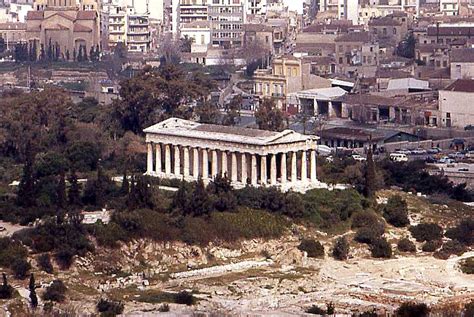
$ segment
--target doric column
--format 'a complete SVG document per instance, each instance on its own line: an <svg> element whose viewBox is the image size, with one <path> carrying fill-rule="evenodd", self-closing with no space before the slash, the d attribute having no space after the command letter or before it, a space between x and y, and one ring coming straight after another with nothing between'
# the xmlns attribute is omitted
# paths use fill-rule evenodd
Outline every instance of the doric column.
<svg viewBox="0 0 474 317"><path fill-rule="evenodd" d="M286 183L287 179L287 166L286 157L286 153L282 153L281 160L281 183L284 184Z"/></svg>
<svg viewBox="0 0 474 317"><path fill-rule="evenodd" d="M189 149L188 147L184 147L183 150L184 162L183 170L183 174L186 178L187 177L190 175L190 160Z"/></svg>
<svg viewBox="0 0 474 317"><path fill-rule="evenodd" d="M246 153L242 153L241 156L241 182L246 185L247 183L248 174L247 171L247 166Z"/></svg>
<svg viewBox="0 0 474 317"><path fill-rule="evenodd" d="M152 143L147 143L147 174L150 175L153 173L153 152Z"/></svg>
<svg viewBox="0 0 474 317"><path fill-rule="evenodd" d="M228 171L227 170L228 166L227 161L227 152L223 151L222 153L221 160L222 164L221 171L222 176L224 176L226 175Z"/></svg>
<svg viewBox="0 0 474 317"><path fill-rule="evenodd" d="M258 182L257 167L257 159L255 154L252 154L251 159L251 184L254 186L256 186Z"/></svg>
<svg viewBox="0 0 474 317"><path fill-rule="evenodd" d="M307 152L305 151L302 152L301 167L301 180L304 182L306 182L308 177L307 172Z"/></svg>
<svg viewBox="0 0 474 317"><path fill-rule="evenodd" d="M231 157L231 180L232 182L236 182L238 181L238 177L237 173L238 169L237 156L235 152L232 152Z"/></svg>
<svg viewBox="0 0 474 317"><path fill-rule="evenodd" d="M310 174L311 182L316 182L317 180L317 172L316 167L317 169L316 158L316 152L315 150L311 150L310 155Z"/></svg>
<svg viewBox="0 0 474 317"><path fill-rule="evenodd" d="M218 159L217 152L216 150L212 150L212 154L211 171L211 178L214 178L218 173Z"/></svg>
<svg viewBox="0 0 474 317"><path fill-rule="evenodd" d="M161 146L160 144L156 144L155 146L155 150L156 156L155 155L156 163L156 173L159 174L162 172L162 161L161 150Z"/></svg>
<svg viewBox="0 0 474 317"><path fill-rule="evenodd" d="M292 151L291 168L291 182L297 182L297 153L295 150L293 153Z"/></svg>
<svg viewBox="0 0 474 317"><path fill-rule="evenodd" d="M277 169L276 154L271 154L270 174L270 183L272 186L276 185L277 181Z"/></svg>
<svg viewBox="0 0 474 317"><path fill-rule="evenodd" d="M209 165L208 154L208 150L206 149L202 149L202 158L203 156L202 163L202 178L205 179L209 178L208 163Z"/></svg>
<svg viewBox="0 0 474 317"><path fill-rule="evenodd" d="M170 146L171 145L167 144L165 146L165 174L170 175L171 173L171 151Z"/></svg>
<svg viewBox="0 0 474 317"><path fill-rule="evenodd" d="M180 149L178 145L174 145L174 173L175 175L179 175L181 174L180 169L181 160L180 159Z"/></svg>
<svg viewBox="0 0 474 317"><path fill-rule="evenodd" d="M263 185L267 183L267 156L263 155L261 157L261 184Z"/></svg>
<svg viewBox="0 0 474 317"><path fill-rule="evenodd" d="M199 177L199 152L198 148L193 148L193 177L197 180Z"/></svg>

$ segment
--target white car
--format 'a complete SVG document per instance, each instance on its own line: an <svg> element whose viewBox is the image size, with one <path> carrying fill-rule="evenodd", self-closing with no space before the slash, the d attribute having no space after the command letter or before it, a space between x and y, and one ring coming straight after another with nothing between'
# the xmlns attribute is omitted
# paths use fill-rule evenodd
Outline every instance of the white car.
<svg viewBox="0 0 474 317"><path fill-rule="evenodd" d="M406 154L398 153L400 152L390 153L390 160L394 162L407 162L408 160L408 158Z"/></svg>
<svg viewBox="0 0 474 317"><path fill-rule="evenodd" d="M362 162L367 160L366 158L361 156L362 155L357 154L353 154L352 157L355 160L359 162Z"/></svg>
<svg viewBox="0 0 474 317"><path fill-rule="evenodd" d="M403 150L397 150L395 153L403 154L408 155L412 154L412 151L405 149L401 149Z"/></svg>

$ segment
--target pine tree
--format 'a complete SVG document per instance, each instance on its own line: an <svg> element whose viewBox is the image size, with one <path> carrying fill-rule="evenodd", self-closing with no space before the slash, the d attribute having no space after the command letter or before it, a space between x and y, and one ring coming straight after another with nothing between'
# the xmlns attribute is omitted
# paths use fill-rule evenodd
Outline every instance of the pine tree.
<svg viewBox="0 0 474 317"><path fill-rule="evenodd" d="M374 197L376 185L376 178L375 163L374 163L372 150L370 147L367 154L367 163L365 177L364 196L370 199Z"/></svg>
<svg viewBox="0 0 474 317"><path fill-rule="evenodd" d="M80 206L81 204L81 196L80 198L81 192L81 187L78 182L78 178L74 170L71 174L69 180L70 185L68 193L68 201L70 205L76 206Z"/></svg>
<svg viewBox="0 0 474 317"><path fill-rule="evenodd" d="M182 181L178 190L173 197L172 206L173 209L182 212L180 213L186 214L189 207L189 203L188 192L186 185L184 181Z"/></svg>
<svg viewBox="0 0 474 317"><path fill-rule="evenodd" d="M33 273L31 273L29 284L29 289L30 293L29 298L30 296L31 306L35 309L38 305L38 301L35 289L36 287L35 283L35 279Z"/></svg>
<svg viewBox="0 0 474 317"><path fill-rule="evenodd" d="M26 207L30 207L34 206L35 202L35 182L33 174L33 170L34 158L30 148L29 141L27 147L26 157L26 161L23 170L23 174L18 188L17 201L18 205Z"/></svg>

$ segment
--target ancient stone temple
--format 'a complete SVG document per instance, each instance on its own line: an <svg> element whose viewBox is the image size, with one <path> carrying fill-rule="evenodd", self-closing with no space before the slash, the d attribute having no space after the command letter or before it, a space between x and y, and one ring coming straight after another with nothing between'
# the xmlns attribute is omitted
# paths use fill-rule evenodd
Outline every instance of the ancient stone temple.
<svg viewBox="0 0 474 317"><path fill-rule="evenodd" d="M316 157L317 137L304 135L288 130L281 132L275 132L260 130L198 123L175 118L171 118L144 130L148 149L147 162L147 175L170 179L183 179L187 181L195 181L200 177L207 183L218 174L227 176L235 188L241 188L247 185L257 186L275 186L284 191L290 190L303 191L321 186L317 179L316 170Z"/></svg>

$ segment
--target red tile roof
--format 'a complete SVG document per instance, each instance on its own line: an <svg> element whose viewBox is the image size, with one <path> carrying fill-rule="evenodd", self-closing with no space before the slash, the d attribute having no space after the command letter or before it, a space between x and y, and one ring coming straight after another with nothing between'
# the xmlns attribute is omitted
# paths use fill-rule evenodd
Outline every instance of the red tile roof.
<svg viewBox="0 0 474 317"><path fill-rule="evenodd" d="M43 15L43 11L29 11L28 10L26 19L29 20L42 20L44 16Z"/></svg>
<svg viewBox="0 0 474 317"><path fill-rule="evenodd" d="M335 40L335 42L360 42L365 43L369 41L369 33L367 32L354 32L346 34L337 37Z"/></svg>
<svg viewBox="0 0 474 317"><path fill-rule="evenodd" d="M474 80L468 79L459 79L447 87L442 90L446 91L461 92L465 92L474 93Z"/></svg>
<svg viewBox="0 0 474 317"><path fill-rule="evenodd" d="M78 11L77 14L76 19L79 20L93 20L97 18L97 13L94 11L89 10L87 11Z"/></svg>
<svg viewBox="0 0 474 317"><path fill-rule="evenodd" d="M74 24L74 28L73 31L76 32L92 32L92 29L86 26L79 24L75 23L77 24Z"/></svg>

